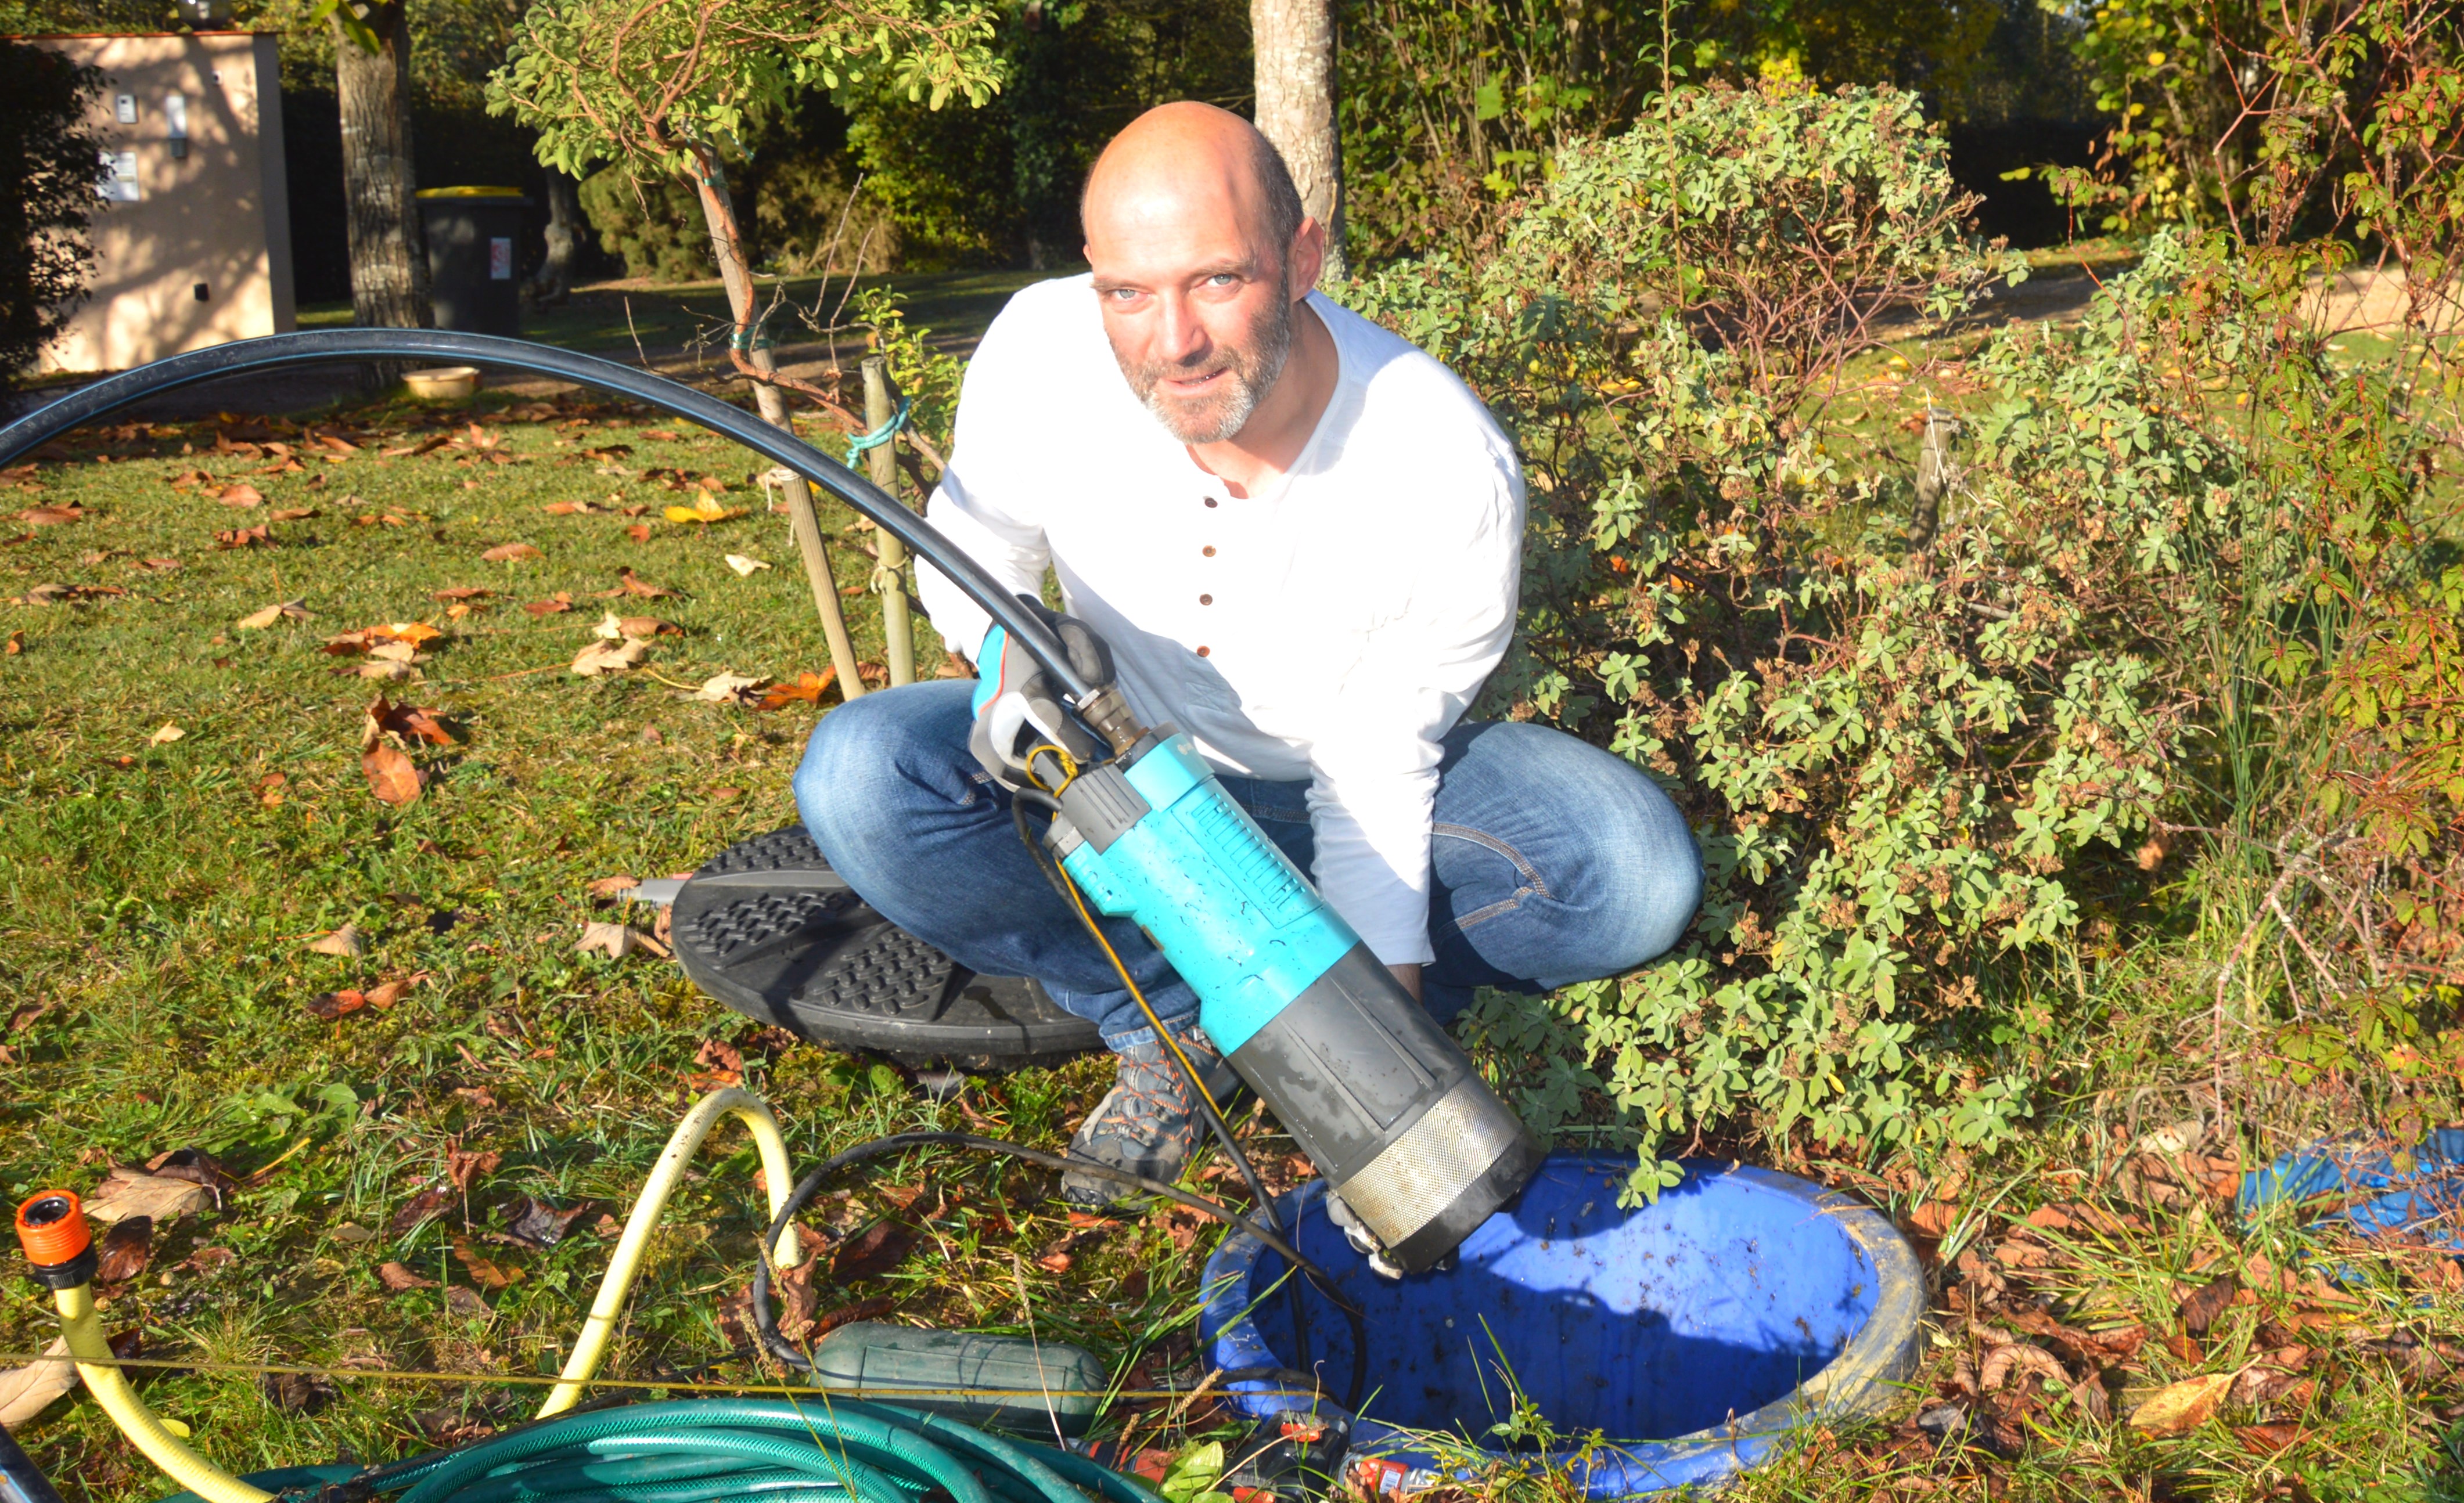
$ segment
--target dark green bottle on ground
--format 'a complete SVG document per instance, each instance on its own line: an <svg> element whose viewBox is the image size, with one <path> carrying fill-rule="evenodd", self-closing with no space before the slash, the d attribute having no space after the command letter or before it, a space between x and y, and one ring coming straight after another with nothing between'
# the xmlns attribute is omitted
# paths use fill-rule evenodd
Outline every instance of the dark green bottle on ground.
<svg viewBox="0 0 2464 1503"><path fill-rule="evenodd" d="M948 1416L979 1427L995 1427L1025 1434L1082 1434L1094 1418L1109 1379L1102 1362L1078 1346L1028 1338L923 1329L884 1322L855 1322L831 1332L813 1349L811 1383L831 1391Z"/></svg>

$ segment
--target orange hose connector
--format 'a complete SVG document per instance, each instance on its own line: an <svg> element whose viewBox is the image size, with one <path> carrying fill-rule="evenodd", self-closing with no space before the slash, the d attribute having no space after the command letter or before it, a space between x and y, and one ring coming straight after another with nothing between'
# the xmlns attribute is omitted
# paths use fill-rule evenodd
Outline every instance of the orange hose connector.
<svg viewBox="0 0 2464 1503"><path fill-rule="evenodd" d="M92 1245L91 1231L79 1198L72 1190L45 1189L30 1197L17 1208L15 1226L20 1244L28 1259L38 1267L56 1267L75 1259Z"/></svg>

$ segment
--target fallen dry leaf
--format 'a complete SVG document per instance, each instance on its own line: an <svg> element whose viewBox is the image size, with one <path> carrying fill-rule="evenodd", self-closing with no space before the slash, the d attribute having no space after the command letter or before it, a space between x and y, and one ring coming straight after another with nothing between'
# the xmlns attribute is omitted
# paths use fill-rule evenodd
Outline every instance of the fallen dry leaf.
<svg viewBox="0 0 2464 1503"><path fill-rule="evenodd" d="M586 1211L587 1204L561 1210L526 1193L522 1197L518 1208L506 1216L507 1234L527 1245L541 1251L554 1247L566 1235L572 1222Z"/></svg>
<svg viewBox="0 0 2464 1503"><path fill-rule="evenodd" d="M779 709L790 704L802 702L818 706L824 694L835 685L836 667L831 665L818 674L810 672L802 673L795 680L774 685L765 690L758 708L765 711Z"/></svg>
<svg viewBox="0 0 2464 1503"><path fill-rule="evenodd" d="M2204 1335L2239 1292L2240 1284L2235 1276L2228 1274L2201 1287L2180 1301L2177 1311L2183 1329L2194 1335Z"/></svg>
<svg viewBox="0 0 2464 1503"><path fill-rule="evenodd" d="M604 673L623 671L638 665L648 655L649 645L647 642L627 638L615 642L595 640L583 647L571 663L571 672L581 676L596 676Z"/></svg>
<svg viewBox="0 0 2464 1503"><path fill-rule="evenodd" d="M255 527L215 533L214 536L217 547L226 550L273 545L269 528L261 524Z"/></svg>
<svg viewBox="0 0 2464 1503"><path fill-rule="evenodd" d="M624 924L585 920L583 935L576 948L578 953L602 953L620 960L638 948L662 958L668 955L669 949L652 937Z"/></svg>
<svg viewBox="0 0 2464 1503"><path fill-rule="evenodd" d="M647 543L651 535L651 529L646 524L635 524L626 528L625 533L629 539L638 543Z"/></svg>
<svg viewBox="0 0 2464 1503"><path fill-rule="evenodd" d="M0 1373L0 1427L15 1431L35 1418L54 1402L78 1385L80 1376L73 1361L69 1360L66 1338L55 1338L36 1361Z"/></svg>
<svg viewBox="0 0 2464 1503"><path fill-rule="evenodd" d="M497 1291L508 1287L524 1276L521 1270L503 1266L483 1256L469 1239L455 1236L452 1241L455 1257L478 1285L491 1291Z"/></svg>
<svg viewBox="0 0 2464 1503"><path fill-rule="evenodd" d="M2043 1381L2048 1390L2068 1388L2072 1382L2070 1375L2051 1353L2029 1342L2015 1341L1995 1348L1986 1356L1979 1369L1978 1386L1985 1392L1993 1393L2004 1387L2017 1375L2034 1374Z"/></svg>
<svg viewBox="0 0 2464 1503"><path fill-rule="evenodd" d="M11 631L4 643L0 643L0 655L13 656L22 654L24 647L24 636L23 629Z"/></svg>
<svg viewBox="0 0 2464 1503"><path fill-rule="evenodd" d="M398 1261L389 1261L379 1267L378 1275L387 1291L397 1294L438 1287L435 1281L419 1275Z"/></svg>
<svg viewBox="0 0 2464 1503"><path fill-rule="evenodd" d="M757 571L766 570L772 567L769 563L748 555L729 554L722 556L724 562L740 577L749 577Z"/></svg>
<svg viewBox="0 0 2464 1503"><path fill-rule="evenodd" d="M186 731L176 725L166 723L149 736L149 744L160 746L185 739Z"/></svg>
<svg viewBox="0 0 2464 1503"><path fill-rule="evenodd" d="M418 799L422 786L421 775L407 754L395 747L380 744L365 751L363 755L363 769L372 793L380 801L394 807L406 807Z"/></svg>
<svg viewBox="0 0 2464 1503"><path fill-rule="evenodd" d="M154 1222L150 1216L131 1215L111 1226L98 1245L98 1259L94 1279L99 1284L119 1284L143 1273L149 1259Z"/></svg>
<svg viewBox="0 0 2464 1503"><path fill-rule="evenodd" d="M487 599L493 594L490 590L482 587L452 587L432 592L431 598L441 602L463 602Z"/></svg>
<svg viewBox="0 0 2464 1503"><path fill-rule="evenodd" d="M262 493L253 487L244 482L224 486L216 493L216 498L221 504L238 509L253 509L262 504L264 500Z"/></svg>
<svg viewBox="0 0 2464 1503"><path fill-rule="evenodd" d="M302 1006L310 1014L322 1020L333 1021L367 1007L367 999L362 991L353 990L319 993L307 1000Z"/></svg>
<svg viewBox="0 0 2464 1503"><path fill-rule="evenodd" d="M288 1415L309 1415L319 1411L338 1396L339 1390L333 1380L319 1374L288 1372L268 1372L261 1375L260 1385L269 1403L277 1410Z"/></svg>
<svg viewBox="0 0 2464 1503"><path fill-rule="evenodd" d="M671 506L664 509L663 514L668 520L681 524L693 523L708 525L730 519L742 514L741 510L721 507L713 497L706 495L696 500L692 507Z"/></svg>
<svg viewBox="0 0 2464 1503"><path fill-rule="evenodd" d="M205 1209L214 1203L213 1193L207 1187L182 1179L117 1166L83 1203L87 1215L96 1221L114 1223L140 1215L158 1225Z"/></svg>
<svg viewBox="0 0 2464 1503"><path fill-rule="evenodd" d="M502 1154L494 1150L467 1150L456 1147L449 1151L447 1165L447 1180L459 1193L468 1194L473 1185L481 1176L493 1173L502 1164Z"/></svg>
<svg viewBox="0 0 2464 1503"><path fill-rule="evenodd" d="M82 508L76 505L30 507L16 513L19 520L32 527L56 526L75 522L86 514Z"/></svg>
<svg viewBox="0 0 2464 1503"><path fill-rule="evenodd" d="M399 1238L449 1207L458 1198L459 1193L451 1184L436 1184L424 1188L396 1209L387 1224L388 1235Z"/></svg>
<svg viewBox="0 0 2464 1503"><path fill-rule="evenodd" d="M2294 1424L2262 1424L2236 1427L2233 1433L2245 1449L2255 1455L2272 1456L2289 1448L2303 1438L2304 1433L2300 1426Z"/></svg>
<svg viewBox="0 0 2464 1503"><path fill-rule="evenodd" d="M212 1193L219 1208L226 1193L240 1187L241 1182L229 1173L212 1155L192 1147L185 1147L159 1154L145 1164L146 1172L164 1178L187 1181L203 1187Z"/></svg>
<svg viewBox="0 0 2464 1503"><path fill-rule="evenodd" d="M832 1259L831 1276L841 1284L884 1274L895 1268L921 1236L915 1229L892 1218L877 1221L840 1246Z"/></svg>
<svg viewBox="0 0 2464 1503"><path fill-rule="evenodd" d="M285 522L311 519L319 514L317 508L288 508L276 509L268 513L271 521ZM321 483L323 476L319 476L310 483L313 487Z"/></svg>
<svg viewBox="0 0 2464 1503"><path fill-rule="evenodd" d="M574 604L569 593L561 592L547 600L526 603L522 608L536 618L571 611Z"/></svg>
<svg viewBox="0 0 2464 1503"><path fill-rule="evenodd" d="M257 797L261 805L269 809L278 807L286 800L287 796L283 790L288 781L286 774L277 772L265 774L257 783Z"/></svg>
<svg viewBox="0 0 2464 1503"><path fill-rule="evenodd" d="M536 547L525 542L515 542L496 546L486 551L480 556L485 561L502 561L535 559L543 557L541 552Z"/></svg>
<svg viewBox="0 0 2464 1503"><path fill-rule="evenodd" d="M2183 1434L2204 1424L2214 1415L2234 1382L2233 1373L2204 1375L2173 1383L2156 1392L2130 1414L2128 1423L2150 1435L2168 1436Z"/></svg>
<svg viewBox="0 0 2464 1503"><path fill-rule="evenodd" d="M586 889L593 897L606 898L640 885L640 880L629 874L618 874L595 880L587 884Z"/></svg>
<svg viewBox="0 0 2464 1503"><path fill-rule="evenodd" d="M342 957L357 957L365 954L366 943L363 935L355 923L346 923L341 926L312 941L306 947L311 952Z"/></svg>
<svg viewBox="0 0 2464 1503"><path fill-rule="evenodd" d="M631 568L627 567L620 571L618 591L607 592L611 595L619 593L649 599L672 598L677 592L642 580Z"/></svg>
<svg viewBox="0 0 2464 1503"><path fill-rule="evenodd" d="M304 608L304 597L269 605L238 621L237 625L240 629L254 630L266 629L284 620L305 621L311 616Z"/></svg>
<svg viewBox="0 0 2464 1503"><path fill-rule="evenodd" d="M755 703L754 690L766 681L758 677L722 672L709 678L689 697L697 701L715 704L745 705Z"/></svg>

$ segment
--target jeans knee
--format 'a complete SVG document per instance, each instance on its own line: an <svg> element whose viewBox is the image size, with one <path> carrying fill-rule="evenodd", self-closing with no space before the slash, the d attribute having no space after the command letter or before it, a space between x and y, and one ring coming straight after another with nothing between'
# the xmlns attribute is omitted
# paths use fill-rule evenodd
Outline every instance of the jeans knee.
<svg viewBox="0 0 2464 1503"><path fill-rule="evenodd" d="M1613 975L1633 969L1673 949L1690 926L1702 902L1704 877L1699 849L1679 810L1657 785L1638 774L1615 809L1604 809L1581 876L1570 895L1581 910L1576 924L1584 932L1590 975Z"/></svg>
<svg viewBox="0 0 2464 1503"><path fill-rule="evenodd" d="M939 723L950 718L934 685L869 694L830 710L816 725L790 784L801 817L825 854L863 843L913 810L937 767L964 754L963 714L956 731Z"/></svg>

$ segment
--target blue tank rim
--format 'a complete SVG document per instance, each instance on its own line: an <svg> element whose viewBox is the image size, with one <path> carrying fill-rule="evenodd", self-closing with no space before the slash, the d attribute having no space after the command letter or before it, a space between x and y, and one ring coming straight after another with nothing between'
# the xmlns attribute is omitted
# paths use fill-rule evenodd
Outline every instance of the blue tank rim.
<svg viewBox="0 0 2464 1503"><path fill-rule="evenodd" d="M1778 1457L1807 1426L1880 1414L1896 1404L1920 1364L1927 1296L1923 1270L1913 1251L1887 1218L1861 1201L1798 1177L1729 1160L1679 1160L1687 1177L1726 1179L1801 1202L1810 1212L1833 1221L1871 1262L1878 1281L1875 1307L1862 1327L1828 1364L1790 1393L1723 1426L1662 1441L1602 1448L1585 1465L1575 1456L1485 1451L1506 1464L1561 1463L1578 1466L1586 1497L1602 1502L1717 1484ZM1221 1370L1277 1365L1276 1358L1244 1311L1244 1290L1265 1247L1237 1231L1221 1242L1203 1267L1200 1336L1211 1366ZM1416 1435L1370 1419L1355 1423L1350 1456L1384 1457L1421 1469L1437 1463ZM1273 1382L1227 1384L1224 1399L1249 1418L1264 1419L1294 1406ZM1623 1177L1635 1162L1627 1155L1556 1152L1543 1164ZM1322 1206L1326 1186L1313 1179L1277 1199L1278 1212L1290 1224Z"/></svg>

